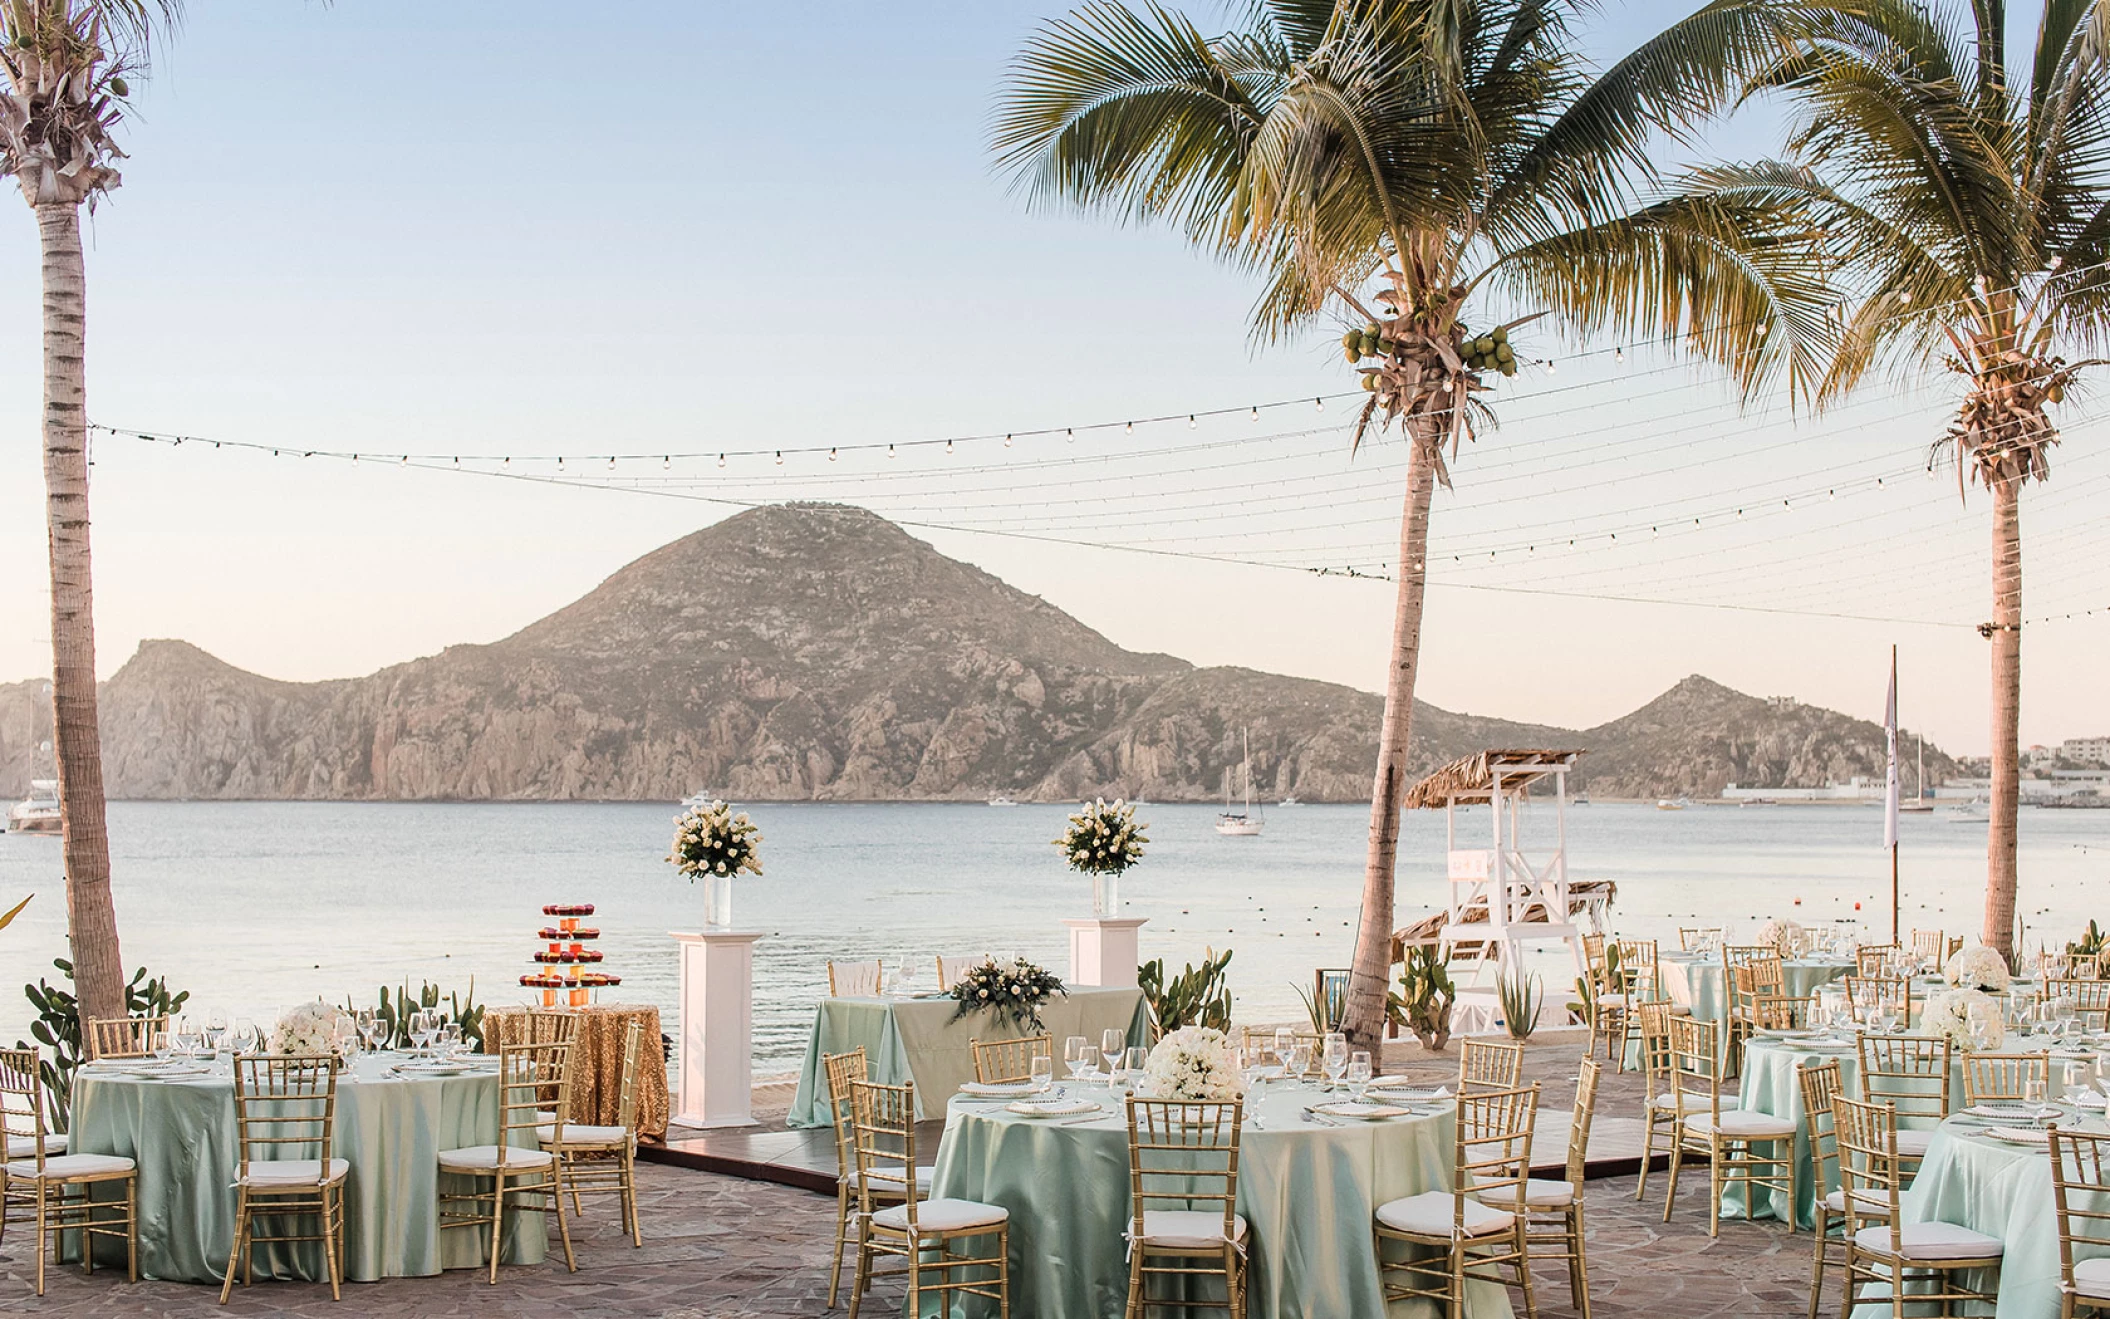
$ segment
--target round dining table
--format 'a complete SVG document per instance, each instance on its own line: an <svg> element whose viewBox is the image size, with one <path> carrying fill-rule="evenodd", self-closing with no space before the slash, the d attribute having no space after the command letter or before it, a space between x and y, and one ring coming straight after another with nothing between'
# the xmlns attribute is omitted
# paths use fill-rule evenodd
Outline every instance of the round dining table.
<svg viewBox="0 0 2110 1319"><path fill-rule="evenodd" d="M435 1274L446 1268L475 1267L487 1261L482 1230L438 1231L439 1151L495 1143L499 1133L497 1069L481 1062L453 1076L404 1075L394 1070L402 1058L383 1053L356 1058L338 1078L333 1155L351 1164L345 1192L345 1277L350 1282ZM231 1066L224 1058L197 1074L156 1077L121 1065L85 1064L73 1079L70 1151L135 1159L138 1170L139 1267L142 1278L218 1284L234 1241L239 1148ZM319 1242L256 1246L253 1265L256 1277L326 1279ZM502 1258L507 1263L539 1263L546 1252L544 1214L533 1210L509 1214ZM449 1190L470 1190L476 1183L449 1175ZM111 1243L97 1243L98 1262Z"/></svg>
<svg viewBox="0 0 2110 1319"><path fill-rule="evenodd" d="M1385 1201L1451 1187L1455 1162L1455 1106L1447 1102L1416 1103L1413 1115L1376 1121L1309 1118L1307 1109L1328 1099L1317 1086L1275 1080L1249 1108L1240 1135L1237 1211L1248 1220L1248 1313L1251 1319L1361 1319L1436 1315L1436 1308L1418 1302L1383 1305L1373 1238L1373 1211ZM1125 1112L1105 1084L1066 1082L1069 1095L1098 1102L1099 1111L1081 1118L1030 1118L1009 1113L1004 1103L957 1095L949 1102L932 1194L1002 1206L1009 1211L1011 1314L1018 1319L1082 1319L1123 1314L1128 1286L1126 1231L1131 1218L1130 1173ZM1473 1319L1507 1319L1512 1313L1507 1290L1490 1282L1469 1282L1466 1312ZM963 1297L961 1313L973 1316L996 1315L996 1304Z"/></svg>

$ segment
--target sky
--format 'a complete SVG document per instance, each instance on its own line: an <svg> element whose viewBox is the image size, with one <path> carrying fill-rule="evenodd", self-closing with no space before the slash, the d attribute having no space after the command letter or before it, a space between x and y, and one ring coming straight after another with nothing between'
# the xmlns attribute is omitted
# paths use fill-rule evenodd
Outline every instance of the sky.
<svg viewBox="0 0 2110 1319"><path fill-rule="evenodd" d="M1006 62L1055 4L721 6L639 1L599 24L555 3L196 4L135 95L124 182L88 226L90 415L101 424L195 437L180 447L98 435L93 487L100 670L112 673L144 638L182 637L243 668L294 681L358 674L458 643L496 640L583 593L629 560L751 503L789 497L859 501L1132 647L1381 689L1391 624L1399 481L1396 439L1350 451L1337 325L1261 348L1246 333L1253 284L1161 231L1029 204L990 164L987 115ZM1688 674L1880 718L1890 645L1899 646L1903 721L1959 754L1985 751L1987 506L1923 460L1954 400L1939 387L1884 384L1829 418L1741 408L1708 373L1628 346L1544 337L1527 347L1552 363L1503 386L1501 428L1469 445L1437 505L1421 696L1449 708L1585 728L1629 711ZM2025 498L2027 614L2076 611L2028 631L2022 736L2034 743L2110 730L2100 653L2110 634L2110 587L2101 571L2104 426L2075 417L2048 486ZM0 386L0 681L47 671L48 633L38 433L38 265L28 208L1 207ZM1585 45L1612 58L1682 6L1612 5ZM1778 124L1762 117L1722 129L1712 149L1763 154ZM362 451L359 464L292 455Z"/></svg>

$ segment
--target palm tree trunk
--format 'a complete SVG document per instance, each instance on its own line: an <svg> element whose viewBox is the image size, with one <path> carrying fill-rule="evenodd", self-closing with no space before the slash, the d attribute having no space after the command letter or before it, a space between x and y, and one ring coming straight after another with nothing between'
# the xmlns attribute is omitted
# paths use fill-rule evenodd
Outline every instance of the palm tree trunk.
<svg viewBox="0 0 2110 1319"><path fill-rule="evenodd" d="M1991 741L1991 795L1988 837L1988 871L1982 942L2010 957L2019 951L2012 946L2017 894L2017 841L2022 572L2019 515L2020 476L2011 475L1994 478L1993 579L1994 611L1991 637L1992 702Z"/></svg>
<svg viewBox="0 0 2110 1319"><path fill-rule="evenodd" d="M88 508L88 464L84 372L85 279L77 204L47 203L35 207L41 238L43 291L44 451L51 584L54 724L61 799L69 931L80 1014L83 1019L126 1016L124 983L112 892L98 718Z"/></svg>
<svg viewBox="0 0 2110 1319"><path fill-rule="evenodd" d="M1401 530L1392 654L1374 784L1363 896L1343 1027L1353 1046L1375 1051L1381 1046L1390 976L1397 846L1406 779L1426 582L1425 568L1430 512L1436 475L1435 446L1441 439L1440 422L1426 418L1409 421L1411 452Z"/></svg>

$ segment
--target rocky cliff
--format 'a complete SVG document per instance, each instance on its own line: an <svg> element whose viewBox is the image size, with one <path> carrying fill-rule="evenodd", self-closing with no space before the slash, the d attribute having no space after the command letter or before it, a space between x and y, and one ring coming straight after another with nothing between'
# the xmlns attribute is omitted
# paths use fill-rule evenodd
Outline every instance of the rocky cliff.
<svg viewBox="0 0 2110 1319"><path fill-rule="evenodd" d="M134 798L675 799L704 787L740 799L976 799L994 791L1059 801L1100 794L1168 800L1214 800L1237 761L1240 729L1250 729L1256 795L1322 801L1366 798L1382 699L1347 687L1126 651L1052 606L938 552L872 513L840 506L784 505L745 512L644 556L571 605L492 645L464 645L355 679L286 684L234 668L181 641L148 641L103 687L106 775L112 796ZM1417 770L1489 745L1572 745L1590 748L1581 784L1605 796L1717 792L1725 782L1792 785L1881 770L1881 728L1826 711L1768 703L1693 677L1627 718L1579 733L1417 707L1412 757ZM44 683L0 685L0 791L15 792L45 763L37 748L50 732Z"/></svg>

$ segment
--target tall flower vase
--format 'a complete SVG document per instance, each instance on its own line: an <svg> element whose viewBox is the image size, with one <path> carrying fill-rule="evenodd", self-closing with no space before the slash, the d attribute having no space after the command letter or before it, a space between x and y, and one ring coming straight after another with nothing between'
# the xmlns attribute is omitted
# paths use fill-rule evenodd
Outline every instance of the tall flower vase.
<svg viewBox="0 0 2110 1319"><path fill-rule="evenodd" d="M1118 872L1094 874L1094 917L1101 920L1118 919L1122 914L1122 905L1120 891L1120 876Z"/></svg>
<svg viewBox="0 0 2110 1319"><path fill-rule="evenodd" d="M704 876L704 891L705 909L703 925L706 931L723 931L732 929L732 877L728 875L708 874Z"/></svg>

